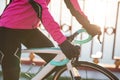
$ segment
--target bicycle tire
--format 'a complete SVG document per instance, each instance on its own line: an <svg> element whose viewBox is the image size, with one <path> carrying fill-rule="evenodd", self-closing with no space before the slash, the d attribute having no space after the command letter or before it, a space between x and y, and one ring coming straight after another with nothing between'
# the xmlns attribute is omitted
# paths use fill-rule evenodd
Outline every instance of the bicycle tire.
<svg viewBox="0 0 120 80"><path fill-rule="evenodd" d="M87 61L78 61L77 63L73 63L73 66L78 69L79 68L80 69L80 67L86 68L87 67L87 70L89 67L90 69L100 72L100 74L103 74L104 75L104 77L107 77L107 79L83 79L82 76L81 76L82 79L71 79L69 78L69 79L67 79L67 77L63 79L61 79L62 75L65 71L67 71L67 67L65 67L59 70L58 72L55 73L53 77L53 80L119 80L113 73L110 72L109 70L99 65L90 62L87 62ZM79 70L80 71L80 70ZM80 75L81 75L81 74Z"/></svg>

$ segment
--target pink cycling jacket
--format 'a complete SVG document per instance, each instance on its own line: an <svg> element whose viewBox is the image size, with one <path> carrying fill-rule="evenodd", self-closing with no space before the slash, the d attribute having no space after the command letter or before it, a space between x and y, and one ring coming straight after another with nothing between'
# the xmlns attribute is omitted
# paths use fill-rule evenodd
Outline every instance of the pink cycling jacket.
<svg viewBox="0 0 120 80"><path fill-rule="evenodd" d="M37 14L32 7L31 4L30 5L28 1L30 0L13 0L11 4L7 7L3 13L0 18L0 27L4 27L3 26L7 28L16 29L33 29L39 27L40 21L40 20L37 16ZM60 44L66 40L66 37L61 33L60 28L58 24L53 18L48 10L48 7L47 6L50 1L51 0L34 0L42 6L42 23L47 31L48 31L55 41L59 44ZM77 0L70 0L70 1L76 10L80 12L80 14L84 14L83 13L80 8L78 4Z"/></svg>

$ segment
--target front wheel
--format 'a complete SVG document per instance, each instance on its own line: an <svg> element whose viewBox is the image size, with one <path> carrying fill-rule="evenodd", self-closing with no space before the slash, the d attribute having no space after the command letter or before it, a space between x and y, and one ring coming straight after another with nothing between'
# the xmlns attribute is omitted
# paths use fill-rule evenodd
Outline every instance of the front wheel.
<svg viewBox="0 0 120 80"><path fill-rule="evenodd" d="M73 64L73 65L78 71L81 77L81 79L73 79L73 77L71 77L71 73L67 70L67 67L64 67L58 71L54 74L53 80L119 80L115 75L108 70L96 64L90 62L82 61L78 61L78 62Z"/></svg>

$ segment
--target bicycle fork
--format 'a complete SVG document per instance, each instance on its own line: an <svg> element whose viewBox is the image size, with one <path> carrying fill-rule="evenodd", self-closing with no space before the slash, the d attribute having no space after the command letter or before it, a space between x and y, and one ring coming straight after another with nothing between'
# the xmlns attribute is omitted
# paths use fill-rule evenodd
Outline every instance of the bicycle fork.
<svg viewBox="0 0 120 80"><path fill-rule="evenodd" d="M67 69L70 71L71 77L72 75L73 80L81 80L81 79L80 75L77 69L73 66L72 67L72 62L71 59L67 65Z"/></svg>

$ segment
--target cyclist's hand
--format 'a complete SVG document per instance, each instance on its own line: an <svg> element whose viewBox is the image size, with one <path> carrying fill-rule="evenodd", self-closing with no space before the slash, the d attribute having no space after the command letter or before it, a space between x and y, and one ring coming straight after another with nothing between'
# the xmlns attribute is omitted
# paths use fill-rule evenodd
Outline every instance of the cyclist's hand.
<svg viewBox="0 0 120 80"><path fill-rule="evenodd" d="M95 35L101 35L102 31L101 33L101 30L99 26L94 24L91 24L87 27L84 28L87 30L88 34L92 35L93 38Z"/></svg>
<svg viewBox="0 0 120 80"><path fill-rule="evenodd" d="M59 45L61 49L68 59L71 59L75 57L79 56L80 53L78 48L73 45L67 40L66 40L61 44Z"/></svg>

